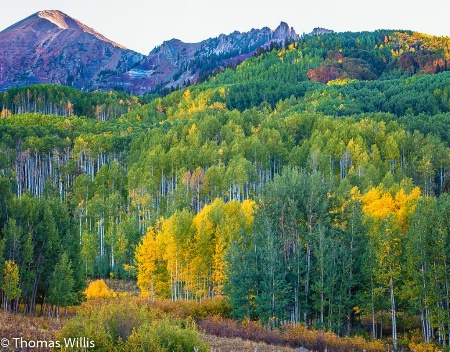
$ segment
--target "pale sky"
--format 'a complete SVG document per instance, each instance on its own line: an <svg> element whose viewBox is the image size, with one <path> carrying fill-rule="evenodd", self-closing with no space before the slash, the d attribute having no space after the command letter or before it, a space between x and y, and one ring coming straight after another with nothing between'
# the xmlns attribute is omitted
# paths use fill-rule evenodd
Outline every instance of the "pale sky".
<svg viewBox="0 0 450 352"><path fill-rule="evenodd" d="M450 1L446 0L423 1L413 0L379 0L375 1L359 0L278 0L274 1L262 0L162 0L155 1L147 0L2 0L0 19L0 31L38 11L45 10L59 10L91 27L108 38L140 53L147 54L156 46L168 39L177 38L185 42L197 42L223 33L228 34L236 30L243 32L255 28L269 27L274 30L281 21L285 21L300 34L309 32L315 27L322 27L338 31L357 31L381 29L408 29L438 36L450 36Z"/></svg>

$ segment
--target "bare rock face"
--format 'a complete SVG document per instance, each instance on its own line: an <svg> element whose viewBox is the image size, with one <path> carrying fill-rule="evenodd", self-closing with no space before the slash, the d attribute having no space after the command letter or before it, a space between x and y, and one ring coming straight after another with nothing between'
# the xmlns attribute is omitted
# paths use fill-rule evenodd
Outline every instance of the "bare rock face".
<svg viewBox="0 0 450 352"><path fill-rule="evenodd" d="M303 347L299 347L301 348L297 348L293 351L296 352L309 352L309 350Z"/></svg>
<svg viewBox="0 0 450 352"><path fill-rule="evenodd" d="M197 82L204 74L230 65L239 63L254 54L258 47L268 47L272 42L283 43L287 40L294 40L300 37L286 23L282 22L274 31L266 27L259 29L254 29L243 33L236 31L228 35L222 34L215 38L210 38L198 43L185 43L177 39L166 41L152 50L146 58L136 67L132 70L109 78L107 85L111 86L120 85L126 85L127 89L137 94L143 94L154 88L165 89L180 87Z"/></svg>
<svg viewBox="0 0 450 352"><path fill-rule="evenodd" d="M258 47L267 47L274 43L283 43L287 40L296 40L298 36L293 29L283 22L274 30L268 28L254 29L243 33L236 31L228 35L222 34L215 38L210 38L198 43L185 43L177 39L166 41L151 51L147 57L130 50L106 38L96 31L73 18L57 10L47 10L38 12L0 32L0 91L13 87L41 83L50 83L66 85L85 90L120 88L128 92L141 95L152 91L180 87L197 82L204 74L241 62L254 53Z"/></svg>
<svg viewBox="0 0 450 352"><path fill-rule="evenodd" d="M335 31L320 27L317 27L313 29L313 31L309 34L312 35L317 35L328 34L335 33L333 32Z"/></svg>
<svg viewBox="0 0 450 352"><path fill-rule="evenodd" d="M115 74L126 71L141 60L144 56L108 39L94 30L60 11L52 10L38 12L0 32L0 89L4 90L10 87L27 85L34 83L53 83L72 86L78 88L93 89L104 74Z"/></svg>

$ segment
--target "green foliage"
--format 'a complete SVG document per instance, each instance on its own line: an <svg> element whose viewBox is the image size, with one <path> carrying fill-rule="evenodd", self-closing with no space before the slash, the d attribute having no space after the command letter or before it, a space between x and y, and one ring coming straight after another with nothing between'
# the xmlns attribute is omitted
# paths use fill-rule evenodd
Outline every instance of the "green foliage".
<svg viewBox="0 0 450 352"><path fill-rule="evenodd" d="M4 293L7 300L15 299L19 297L21 293L21 289L19 287L19 272L17 264L14 261L8 260L4 262L3 278L3 282L2 289Z"/></svg>
<svg viewBox="0 0 450 352"><path fill-rule="evenodd" d="M190 325L185 322L178 323L173 321L164 320L152 323L145 323L138 328L129 338L123 346L123 351L172 351L176 352L193 351L205 352L209 350L205 343L198 338L198 334L194 324Z"/></svg>
<svg viewBox="0 0 450 352"><path fill-rule="evenodd" d="M435 329L446 331L449 321L447 310L448 306L447 302L448 298L447 285L450 274L446 264L449 258L448 249L450 242L450 229L448 217L450 209L450 200L446 193L437 198L426 198L420 200L411 218L411 224L407 233L405 247L407 254L405 261L407 279L402 289L402 293L410 304L411 310L417 314L423 314L422 329L426 343L432 341L431 330ZM442 344L446 337L442 336L437 341Z"/></svg>
<svg viewBox="0 0 450 352"><path fill-rule="evenodd" d="M321 314L319 323L324 324L326 319L329 324L341 330L349 316L325 313L325 304L330 312L349 312L355 299L351 292L357 287L358 263L358 242L355 233L350 232L346 237L344 224L338 233L333 222L346 220L329 218L332 209L328 197L332 185L318 172L308 173L295 169L287 170L267 184L258 204L253 231L253 238L242 237L235 242L229 253L228 279L230 283L226 286L234 314L239 318L260 319L267 324L277 324L286 319L292 319L296 322L310 320L315 311ZM343 262L345 258L352 260L349 266L336 267L336 263ZM348 300L342 300L342 296L348 296ZM333 300L340 296L339 300Z"/></svg>
<svg viewBox="0 0 450 352"><path fill-rule="evenodd" d="M68 321L60 332L60 339L82 336L88 336L90 340L95 341L95 349L107 351L181 351L193 351L195 346L201 351L207 351L205 344L199 339L195 325L192 320L182 320L166 317L157 310L153 311L146 306L131 298L127 299L118 298L107 300L93 300L81 306L76 316Z"/></svg>
<svg viewBox="0 0 450 352"><path fill-rule="evenodd" d="M113 346L117 344L121 341L126 341L133 332L133 329L137 328L147 321L151 321L155 317L143 306L138 306L136 303L121 299L116 299L112 301L101 300L91 301L82 305L78 311L77 315L68 322L61 331L61 337L71 338L72 337L84 336L88 337L95 342L97 348L101 350L113 350Z"/></svg>
<svg viewBox="0 0 450 352"><path fill-rule="evenodd" d="M80 250L76 236L70 220L66 205L59 199L44 198L40 200L25 193L21 198L13 198L7 208L9 218L2 228L2 241L4 245L3 256L4 260L13 260L18 266L20 279L21 299L23 303L31 313L35 311L36 303L43 303L43 298L50 294L49 283L51 287L51 300L53 304L65 306L69 304L79 303L82 299L81 292L84 287L84 282L79 272L80 256ZM57 262L64 258L63 262Z"/></svg>
<svg viewBox="0 0 450 352"><path fill-rule="evenodd" d="M37 304L49 301L62 305L59 279L66 277L76 302L81 302L86 278L138 276L149 298L170 297L174 300L211 297L226 293L235 318L258 320L273 327L285 320L334 331L343 336L364 328L378 338L386 327L386 316L415 317L424 339L448 345L448 260L445 250L448 246L448 203L450 156L449 114L450 110L449 40L409 32L381 31L307 36L287 45L258 50L254 57L199 84L167 95L138 98L121 93L81 93L65 87L43 85L12 89L1 96L0 143L0 270L4 270L5 261L14 261L18 268L20 296L17 300L26 311L34 312ZM402 224L389 215L382 221L363 221L363 198L373 196L372 189L383 189L386 208L402 199L401 190L408 196L417 185L422 198L415 211L405 208ZM135 331L92 324L89 328L106 349L134 337L137 349L145 337L157 333L151 319L147 326L137 321ZM153 229L155 237L144 246L143 236ZM394 248L398 256L383 256L386 248ZM180 325L165 327L177 336ZM138 270L141 263L147 263L147 270Z"/></svg>
<svg viewBox="0 0 450 352"><path fill-rule="evenodd" d="M70 117L74 115L102 120L116 118L123 114L140 105L138 97L115 91L111 91L107 93L99 92L83 93L78 90L71 87L47 84L41 84L24 87L11 88L0 96L0 113L3 117L12 114L37 113ZM142 101L150 101L149 97L145 97Z"/></svg>
<svg viewBox="0 0 450 352"><path fill-rule="evenodd" d="M50 283L48 295L48 302L55 305L59 307L66 307L70 305L73 305L76 301L74 293L74 286L75 284L73 276L72 268L72 264L65 252L63 252L58 262L55 266L54 270L50 278Z"/></svg>

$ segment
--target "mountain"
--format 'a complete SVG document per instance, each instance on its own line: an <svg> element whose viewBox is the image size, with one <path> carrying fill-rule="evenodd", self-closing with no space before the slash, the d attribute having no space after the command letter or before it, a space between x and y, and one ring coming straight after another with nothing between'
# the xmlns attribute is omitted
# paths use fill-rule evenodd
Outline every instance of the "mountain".
<svg viewBox="0 0 450 352"><path fill-rule="evenodd" d="M313 31L309 34L312 35L316 35L327 34L331 34L335 31L320 27L317 27L313 29Z"/></svg>
<svg viewBox="0 0 450 352"><path fill-rule="evenodd" d="M153 49L149 54L139 65L124 73L112 77L107 80L109 86L125 85L128 90L138 94L147 92L151 88L171 88L180 87L197 82L202 75L230 65L239 63L253 55L258 48L267 47L272 43L280 45L299 38L294 29L289 27L284 21L274 31L267 27L260 29L254 29L243 33L236 31L228 35L222 34L217 37L207 39L198 43L186 43L178 39L172 39Z"/></svg>
<svg viewBox="0 0 450 352"><path fill-rule="evenodd" d="M21 86L36 83L53 83L72 86L77 88L90 89L97 86L97 81L105 74L124 72L142 60L144 56L106 38L96 31L73 18L59 11L53 10L47 10L38 12L0 32L0 88L5 89L15 86Z"/></svg>
<svg viewBox="0 0 450 352"><path fill-rule="evenodd" d="M177 39L166 41L151 51L148 56L144 56L106 38L98 32L75 19L57 10L46 10L38 12L0 32L0 90L5 90L11 87L40 83L53 83L71 86L82 90L109 89L117 88L137 94L144 94L152 91L172 88L197 82L200 77L219 68L239 63L251 55L260 47L268 47L272 43L281 44L299 38L294 30L283 22L274 30L268 28L256 29L243 33L236 31L228 35L223 34L197 43L185 43Z"/></svg>

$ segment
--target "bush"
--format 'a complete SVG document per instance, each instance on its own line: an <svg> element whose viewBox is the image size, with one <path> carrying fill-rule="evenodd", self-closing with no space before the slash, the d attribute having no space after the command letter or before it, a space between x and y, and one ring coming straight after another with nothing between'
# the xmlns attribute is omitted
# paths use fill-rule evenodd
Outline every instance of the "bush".
<svg viewBox="0 0 450 352"><path fill-rule="evenodd" d="M300 324L295 325L287 324L280 330L271 330L256 322L248 321L242 323L229 319L224 319L220 317L213 317L200 322L199 329L205 333L221 337L236 338L258 342L262 342L273 345L296 347L302 347L316 351L362 351L364 350L368 352L385 351L386 349L381 341L368 341L359 336L351 337L340 337L332 332L308 329Z"/></svg>
<svg viewBox="0 0 450 352"><path fill-rule="evenodd" d="M231 307L224 298L214 298L212 299L205 299L200 302L194 301L159 301L149 302L149 306L152 308L158 309L165 313L171 314L179 318L184 319L188 317L192 318L197 321L213 316L219 316L225 318L231 317Z"/></svg>
<svg viewBox="0 0 450 352"><path fill-rule="evenodd" d="M145 323L136 331L131 336L123 347L123 351L145 351L164 352L162 351L179 352L190 351L207 352L209 347L199 338L194 324L190 325L182 322L164 320L151 323Z"/></svg>
<svg viewBox="0 0 450 352"><path fill-rule="evenodd" d="M421 343L417 343L411 342L409 345L409 350L415 352L429 352L438 351L438 349L434 345L427 343L423 342Z"/></svg>
<svg viewBox="0 0 450 352"><path fill-rule="evenodd" d="M113 297L116 295L114 291L114 290L109 289L104 280L100 279L102 280L96 280L91 282L88 286L84 293L86 295L87 299L98 298L108 298Z"/></svg>
<svg viewBox="0 0 450 352"><path fill-rule="evenodd" d="M59 340L66 338L84 337L94 342L96 350L107 351L142 351L169 352L195 351L204 352L208 351L206 346L199 338L193 318L182 319L176 318L172 314L164 312L160 309L149 305L139 299L130 298L126 299L116 298L111 298L106 300L93 300L83 303L75 317L68 320L60 333Z"/></svg>
<svg viewBox="0 0 450 352"><path fill-rule="evenodd" d="M156 315L148 310L146 306L138 305L134 300L122 300L115 298L116 299L90 301L83 303L75 317L68 320L66 324L61 331L61 339L66 338L85 337L95 342L96 349L105 350L114 350L114 346L122 341L126 341L133 332L133 329L137 329L145 322L156 320Z"/></svg>

